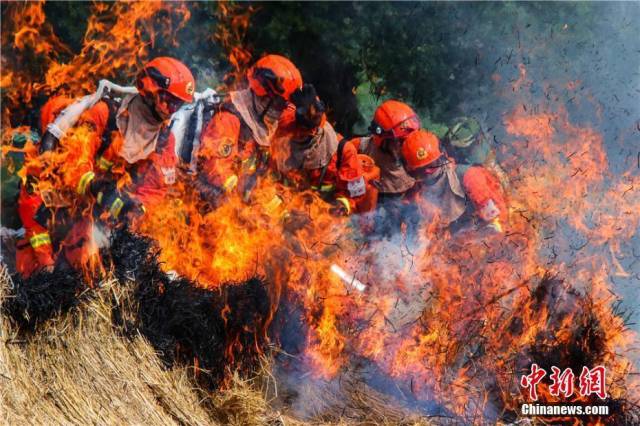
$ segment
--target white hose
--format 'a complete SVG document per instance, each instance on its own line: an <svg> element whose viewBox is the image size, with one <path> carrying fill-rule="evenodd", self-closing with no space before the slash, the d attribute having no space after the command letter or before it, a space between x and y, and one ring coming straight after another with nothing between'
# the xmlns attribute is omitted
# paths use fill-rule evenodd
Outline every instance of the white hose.
<svg viewBox="0 0 640 426"><path fill-rule="evenodd" d="M346 284L352 287L360 292L364 292L368 287L352 275L347 272L339 266L335 264L332 264L330 270L342 280Z"/></svg>
<svg viewBox="0 0 640 426"><path fill-rule="evenodd" d="M187 160L183 157L184 144L191 144L190 148L188 168L192 174L196 172L197 164L197 155L200 145L200 137L203 130L204 122L204 114L205 106L212 106L221 103L221 97L214 89L208 88L204 91L194 93L194 103L184 105L172 116L171 133L174 134L176 155L183 160ZM193 140L186 140L186 134L192 119L194 113L196 125L192 136Z"/></svg>
<svg viewBox="0 0 640 426"><path fill-rule="evenodd" d="M98 89L93 94L85 96L81 98L64 109L58 116L54 122L48 125L47 130L58 139L62 139L68 130L74 127L81 115L87 110L92 107L101 100L106 90L125 95L138 93L137 88L130 86L121 86L104 79L99 81Z"/></svg>
<svg viewBox="0 0 640 426"><path fill-rule="evenodd" d="M68 130L74 127L82 114L102 99L106 90L122 95L136 94L138 91L136 87L130 86L121 86L105 79L99 81L98 88L93 94L85 96L81 98L64 109L58 116L54 122L48 125L47 130L58 139L62 139ZM194 93L194 102L202 101L205 103L215 104L220 102L220 97L215 90L208 88L204 91Z"/></svg>
<svg viewBox="0 0 640 426"><path fill-rule="evenodd" d="M198 92L194 93L194 102L202 100L206 100L206 104L207 103L215 104L220 102L220 96L214 89L208 88L202 92Z"/></svg>

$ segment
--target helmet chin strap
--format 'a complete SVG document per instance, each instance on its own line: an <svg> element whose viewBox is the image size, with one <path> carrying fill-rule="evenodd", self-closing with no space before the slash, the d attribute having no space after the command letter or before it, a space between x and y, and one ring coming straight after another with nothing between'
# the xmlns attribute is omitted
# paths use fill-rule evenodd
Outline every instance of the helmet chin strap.
<svg viewBox="0 0 640 426"><path fill-rule="evenodd" d="M262 112L260 116L260 121L264 122L264 119L269 111L273 103L273 98L270 97L268 102L266 106Z"/></svg>

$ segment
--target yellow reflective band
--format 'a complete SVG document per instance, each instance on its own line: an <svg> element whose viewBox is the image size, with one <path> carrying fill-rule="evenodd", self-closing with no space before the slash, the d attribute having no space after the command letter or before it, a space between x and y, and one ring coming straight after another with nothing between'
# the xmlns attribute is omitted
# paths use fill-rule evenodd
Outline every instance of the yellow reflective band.
<svg viewBox="0 0 640 426"><path fill-rule="evenodd" d="M86 189L89 184L93 179L95 175L93 171L89 171L84 174L81 178L78 184L77 190L78 194L84 195L86 191Z"/></svg>
<svg viewBox="0 0 640 426"><path fill-rule="evenodd" d="M321 192L333 192L335 189L335 185L331 184L324 184L326 185L316 186L311 186L311 189Z"/></svg>
<svg viewBox="0 0 640 426"><path fill-rule="evenodd" d="M279 195L275 195L265 206L266 211L270 214L272 214L283 204L283 200Z"/></svg>
<svg viewBox="0 0 640 426"><path fill-rule="evenodd" d="M492 220L487 226L494 229L496 232L501 233L503 232L503 228L501 223L500 222L499 218L495 218L497 219Z"/></svg>
<svg viewBox="0 0 640 426"><path fill-rule="evenodd" d="M31 247L35 249L43 245L47 244L51 244L51 240L49 234L47 232L43 233L37 234L31 237L29 241L30 241Z"/></svg>
<svg viewBox="0 0 640 426"><path fill-rule="evenodd" d="M243 167L245 170L250 171L252 172L256 170L257 163L257 159L256 156L252 156L242 161Z"/></svg>
<svg viewBox="0 0 640 426"><path fill-rule="evenodd" d="M103 194L103 193L104 192L100 191L97 196L96 200L98 204L102 204Z"/></svg>
<svg viewBox="0 0 640 426"><path fill-rule="evenodd" d="M116 219L119 215L124 203L121 198L116 198L112 204L109 211L111 215Z"/></svg>
<svg viewBox="0 0 640 426"><path fill-rule="evenodd" d="M346 208L347 215L350 215L351 213L351 206L348 199L344 197L339 197L335 200L339 202Z"/></svg>
<svg viewBox="0 0 640 426"><path fill-rule="evenodd" d="M105 171L109 170L113 165L113 162L110 161L101 156L100 156L97 161L98 167L101 169Z"/></svg>
<svg viewBox="0 0 640 426"><path fill-rule="evenodd" d="M234 189L236 186L238 182L238 177L235 175L230 175L225 181L223 185L224 189L228 192Z"/></svg>

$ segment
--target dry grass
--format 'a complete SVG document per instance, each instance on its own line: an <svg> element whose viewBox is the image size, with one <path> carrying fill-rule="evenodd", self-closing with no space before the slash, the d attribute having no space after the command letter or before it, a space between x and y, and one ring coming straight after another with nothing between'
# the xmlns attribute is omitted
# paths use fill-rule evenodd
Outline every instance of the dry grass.
<svg viewBox="0 0 640 426"><path fill-rule="evenodd" d="M18 336L6 318L0 318L0 416L7 424L45 424L49 425L78 424L263 424L278 420L279 414L269 411L266 402L259 392L252 388L251 383L234 378L232 389L211 395L196 387L187 368L164 369L152 348L140 335L130 339L120 336L111 324L112 295L117 293L117 283L112 281L105 283L93 299L71 312L40 326L38 332L28 337ZM0 291L3 298L6 293L8 279L3 268Z"/></svg>
<svg viewBox="0 0 640 426"><path fill-rule="evenodd" d="M382 403L372 404L372 400L365 392L351 392L351 400L360 404L357 417L320 414L311 423L299 421L283 414L288 409L272 395L277 388L266 361L264 369L254 380L244 380L234 375L228 388L212 393L199 388L193 378L193 370L187 367L164 368L150 345L139 335L129 338L120 335L111 318L114 301L120 303L128 297L116 281L107 281L93 297L72 311L39 326L35 334L27 336L19 335L7 318L0 317L0 417L3 423L14 425L33 424L59 425L114 424L185 424L190 425L213 424L250 425L354 424L426 424L423 419L407 417L406 413L397 412ZM4 266L0 270L0 303L5 296L10 282ZM312 392L303 397L312 403ZM320 399L330 396L315 395Z"/></svg>

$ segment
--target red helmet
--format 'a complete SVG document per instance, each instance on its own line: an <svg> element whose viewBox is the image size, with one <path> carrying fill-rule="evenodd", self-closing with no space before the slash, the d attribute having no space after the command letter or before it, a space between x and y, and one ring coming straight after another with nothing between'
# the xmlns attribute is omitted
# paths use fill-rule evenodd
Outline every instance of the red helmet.
<svg viewBox="0 0 640 426"><path fill-rule="evenodd" d="M413 171L417 169L424 168L435 162L440 158L442 154L437 136L426 130L421 129L411 133L404 141L401 148L401 154L408 171ZM427 173L435 171L437 168L430 168Z"/></svg>
<svg viewBox="0 0 640 426"><path fill-rule="evenodd" d="M404 139L412 132L420 128L420 119L410 106L402 102L394 100L388 100L381 104L375 111L373 120L369 129L373 136L375 142L379 144L383 139Z"/></svg>
<svg viewBox="0 0 640 426"><path fill-rule="evenodd" d="M195 80L190 70L181 62L176 59L169 57L158 57L146 64L138 75L136 84L139 91L142 96L153 99L158 113L167 117L174 113L184 102L189 103L193 102L193 96L195 89Z"/></svg>
<svg viewBox="0 0 640 426"><path fill-rule="evenodd" d="M259 96L266 96L274 98L281 98L289 102L291 94L298 89L302 87L302 78L300 73L296 66L289 60L282 56L270 54L263 57L257 61L253 67L249 69L247 76L252 91Z"/></svg>

